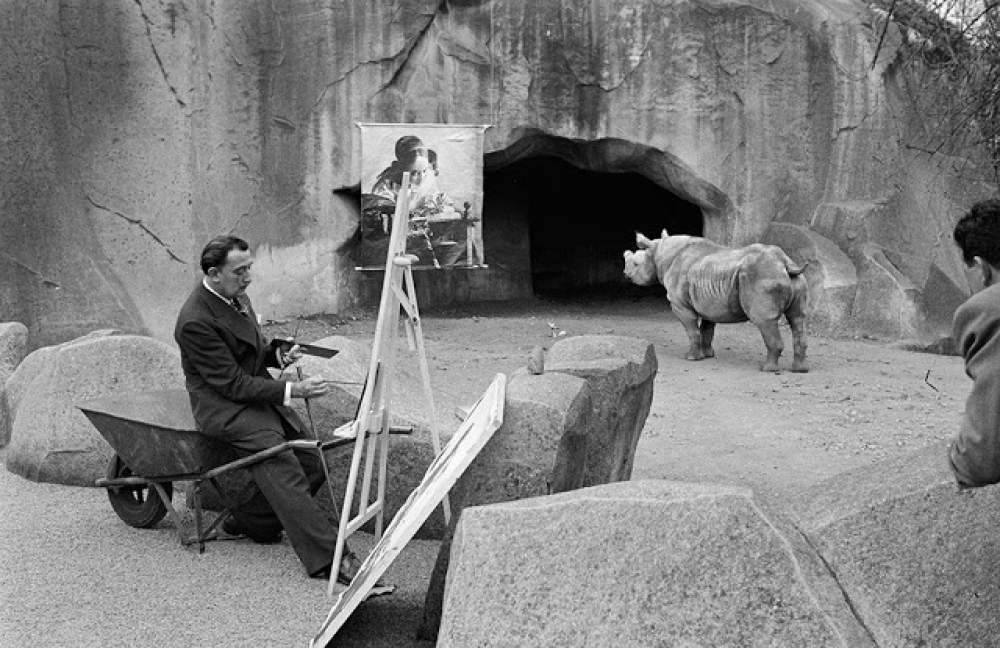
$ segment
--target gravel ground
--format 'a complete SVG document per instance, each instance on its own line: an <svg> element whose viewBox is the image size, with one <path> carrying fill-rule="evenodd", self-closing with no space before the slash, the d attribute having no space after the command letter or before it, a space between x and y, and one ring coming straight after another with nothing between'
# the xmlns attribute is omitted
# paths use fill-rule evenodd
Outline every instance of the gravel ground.
<svg viewBox="0 0 1000 648"><path fill-rule="evenodd" d="M523 364L534 344L551 345L553 333L634 335L653 342L659 361L652 410L639 443L633 477L741 484L777 498L835 474L907 452L953 435L970 382L962 373L961 358L915 353L879 340L810 338L811 373L764 374L756 370L763 348L758 332L750 325L719 326L716 337L717 358L695 363L682 361L687 338L662 301L618 301L585 305L536 302L501 307L484 305L424 315L424 330L434 392L451 393L455 402L473 402L496 372L509 373ZM307 579L288 542L266 547L245 540L210 543L204 555L181 547L169 519L150 531L129 528L114 514L102 490L33 483L0 469L0 646L271 646L307 646L334 602L325 595L325 582ZM438 542L413 540L392 565L386 578L400 587L393 596L375 599L360 606L337 636L336 647L430 647L414 638ZM334 334L369 340L375 325L370 315L344 319L330 317L269 324L270 333L299 331L300 340L312 341ZM363 551L373 544L369 535L356 547Z"/></svg>
<svg viewBox="0 0 1000 648"><path fill-rule="evenodd" d="M259 545L244 539L209 543L204 554L181 546L173 524L165 519L156 528L143 530L128 527L114 514L103 489L61 486L32 482L0 469L0 566L0 646L7 648L46 646L102 647L155 646L160 648L246 646L263 647L306 646L323 622L335 599L326 597L326 581L308 579L287 540L275 545ZM439 543L413 540L389 569L384 580L398 585L395 595L369 600L358 609L337 636L337 647L428 647L433 644L413 639L420 618L424 595ZM372 537L359 534L351 542L361 552L372 546Z"/></svg>

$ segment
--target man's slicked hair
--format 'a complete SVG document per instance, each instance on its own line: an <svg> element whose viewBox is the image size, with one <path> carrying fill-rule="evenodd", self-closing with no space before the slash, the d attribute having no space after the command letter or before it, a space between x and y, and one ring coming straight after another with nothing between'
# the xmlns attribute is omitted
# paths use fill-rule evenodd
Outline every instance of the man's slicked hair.
<svg viewBox="0 0 1000 648"><path fill-rule="evenodd" d="M953 232L953 237L957 245L961 249L964 261L971 266L975 257L979 256L994 267L1000 267L1000 199L991 199L974 204L969 211L957 223Z"/></svg>
<svg viewBox="0 0 1000 648"><path fill-rule="evenodd" d="M224 265L229 252L234 249L245 251L249 249L249 244L241 238L230 235L221 235L214 238L206 244L201 254L200 263L203 272L207 275L209 270L214 267L220 267Z"/></svg>

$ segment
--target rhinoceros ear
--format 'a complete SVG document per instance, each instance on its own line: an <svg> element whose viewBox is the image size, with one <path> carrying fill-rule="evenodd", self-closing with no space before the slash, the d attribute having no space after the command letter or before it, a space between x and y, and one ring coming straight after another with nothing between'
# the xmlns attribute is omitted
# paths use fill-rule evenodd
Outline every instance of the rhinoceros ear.
<svg viewBox="0 0 1000 648"><path fill-rule="evenodd" d="M661 238L664 239L668 238L669 236L668 232L664 227L661 232Z"/></svg>
<svg viewBox="0 0 1000 648"><path fill-rule="evenodd" d="M641 233L637 231L636 234L636 244L637 248L642 249L646 249L650 246L651 242L648 238Z"/></svg>

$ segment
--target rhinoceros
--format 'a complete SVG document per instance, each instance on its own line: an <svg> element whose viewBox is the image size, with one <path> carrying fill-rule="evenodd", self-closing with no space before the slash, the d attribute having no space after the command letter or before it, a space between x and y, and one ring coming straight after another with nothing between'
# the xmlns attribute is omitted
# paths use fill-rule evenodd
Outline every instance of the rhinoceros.
<svg viewBox="0 0 1000 648"><path fill-rule="evenodd" d="M794 355L791 371L808 372L806 356L807 343L805 331L808 290L802 267L797 267L782 249L774 245L754 244L739 248L725 247L705 238L685 235L670 236L664 228L659 239L651 240L637 231L636 240L637 251L624 251L624 274L637 285L652 285L659 281L665 288L671 308L684 327L691 343L685 359L698 360L715 355L712 346L715 324L750 321L760 329L767 352L761 370L779 371L778 362L783 346L778 324L781 317L785 317L792 330Z"/></svg>

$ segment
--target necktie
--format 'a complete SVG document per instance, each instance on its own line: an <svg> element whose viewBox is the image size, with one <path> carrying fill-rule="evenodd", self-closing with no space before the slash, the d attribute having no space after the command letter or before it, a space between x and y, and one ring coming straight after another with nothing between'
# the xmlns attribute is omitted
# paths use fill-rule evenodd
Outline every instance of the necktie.
<svg viewBox="0 0 1000 648"><path fill-rule="evenodd" d="M237 299L233 298L230 303L233 308L241 315L246 315L247 311L243 307Z"/></svg>

